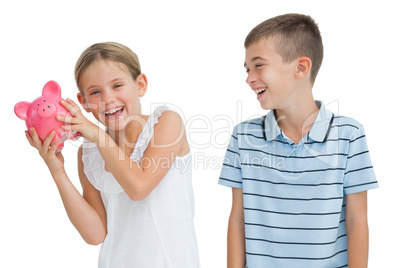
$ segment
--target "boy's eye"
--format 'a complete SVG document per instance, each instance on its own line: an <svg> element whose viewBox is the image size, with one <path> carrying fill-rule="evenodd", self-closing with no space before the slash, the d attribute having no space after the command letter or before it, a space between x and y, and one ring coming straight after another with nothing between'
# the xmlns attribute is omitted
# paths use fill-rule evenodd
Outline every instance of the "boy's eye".
<svg viewBox="0 0 402 268"><path fill-rule="evenodd" d="M116 88L123 86L122 84L117 84L113 87Z"/></svg>

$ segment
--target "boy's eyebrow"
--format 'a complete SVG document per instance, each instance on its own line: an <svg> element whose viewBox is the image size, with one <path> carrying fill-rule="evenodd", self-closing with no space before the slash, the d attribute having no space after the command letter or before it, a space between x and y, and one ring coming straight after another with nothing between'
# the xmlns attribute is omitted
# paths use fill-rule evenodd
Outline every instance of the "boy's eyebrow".
<svg viewBox="0 0 402 268"><path fill-rule="evenodd" d="M260 56L255 56L257 57L253 57L250 62L254 62L258 60L262 60L265 61L265 59ZM245 68L247 65L245 61L244 66Z"/></svg>

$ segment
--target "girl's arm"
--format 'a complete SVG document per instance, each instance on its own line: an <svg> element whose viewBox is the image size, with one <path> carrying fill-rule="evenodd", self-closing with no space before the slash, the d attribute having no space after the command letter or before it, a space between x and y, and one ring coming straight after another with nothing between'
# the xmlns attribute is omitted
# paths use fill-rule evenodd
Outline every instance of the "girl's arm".
<svg viewBox="0 0 402 268"><path fill-rule="evenodd" d="M85 222L77 221L81 226L77 229L86 242L89 244L97 245L103 242L106 236L107 232L107 220L105 208L99 191L93 187L87 178L84 172L84 168L82 160L82 145L78 151L78 172L81 184L83 189L83 193L82 197L90 206L90 213L93 215L85 214L89 216ZM77 212L77 217L81 217ZM88 212L83 211L84 214Z"/></svg>
<svg viewBox="0 0 402 268"><path fill-rule="evenodd" d="M180 117L177 113L170 111L165 111L160 117L157 124L154 127L154 134L144 154L140 163L135 162L128 156L117 146L109 135L102 130L96 142L100 152L106 164L116 179L128 195L133 200L141 200L147 197L165 176L174 162L180 151L187 142L185 136L184 125Z"/></svg>
<svg viewBox="0 0 402 268"><path fill-rule="evenodd" d="M232 188L232 208L231 213L229 219L228 229L227 250L227 268L244 268L246 263L245 244L244 207L243 209L243 192L241 188Z"/></svg>
<svg viewBox="0 0 402 268"><path fill-rule="evenodd" d="M79 151L78 163L80 179L84 190L84 198L76 189L69 179L64 169L64 160L61 153L55 153L60 140L57 140L54 144L50 145L55 133L51 133L42 144L35 130L32 130L32 138L27 131L26 134L27 138L31 145L37 149L47 165L55 182L58 189L69 219L87 243L96 245L102 243L106 235L106 214L99 194L88 181L83 171L83 167L81 159L82 153L81 148Z"/></svg>
<svg viewBox="0 0 402 268"><path fill-rule="evenodd" d="M368 224L367 217L367 191L351 194L346 195L346 221L347 241L348 263L348 268L367 268L368 264L369 238Z"/></svg>
<svg viewBox="0 0 402 268"><path fill-rule="evenodd" d="M188 146L186 138L184 125L179 115L172 111L166 111L159 117L158 122L154 127L154 134L150 143L140 163L133 161L113 140L109 135L84 117L81 112L79 107L71 100L67 100L67 102L63 101L61 103L74 117L58 117L59 120L70 124L62 126L64 129L78 131L83 137L96 144L108 168L118 182L127 194L133 200L141 200L147 197L163 178L167 173L174 162L176 157L182 149Z"/></svg>

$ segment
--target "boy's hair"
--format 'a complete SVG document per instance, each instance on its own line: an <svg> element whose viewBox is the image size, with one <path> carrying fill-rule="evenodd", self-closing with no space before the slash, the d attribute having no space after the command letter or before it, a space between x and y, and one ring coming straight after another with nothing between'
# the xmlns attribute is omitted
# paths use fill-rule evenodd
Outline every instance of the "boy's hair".
<svg viewBox="0 0 402 268"><path fill-rule="evenodd" d="M298 58L304 56L308 57L312 61L311 74L311 83L313 84L320 68L323 57L323 47L322 40L319 29L315 21L309 15L295 14L285 14L266 20L255 27L246 37L244 45L246 49L251 45L263 39L273 38L278 53L282 56L284 63L289 63Z"/></svg>
<svg viewBox="0 0 402 268"><path fill-rule="evenodd" d="M122 64L123 64L134 80L141 74L141 69L138 57L131 49L121 44L114 42L103 42L94 44L86 49L81 55L77 61L75 68L75 79L79 90L83 94L81 86L81 78L83 74L88 68L91 64L97 61L102 60L107 60Z"/></svg>

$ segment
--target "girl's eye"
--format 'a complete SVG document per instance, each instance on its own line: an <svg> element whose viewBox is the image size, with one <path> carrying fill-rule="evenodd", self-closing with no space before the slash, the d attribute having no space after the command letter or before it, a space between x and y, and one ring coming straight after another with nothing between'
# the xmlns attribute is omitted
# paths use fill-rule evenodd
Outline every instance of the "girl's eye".
<svg viewBox="0 0 402 268"><path fill-rule="evenodd" d="M99 90L95 90L91 92L90 95L94 95L99 93L100 91Z"/></svg>
<svg viewBox="0 0 402 268"><path fill-rule="evenodd" d="M113 87L116 88L118 88L124 85L120 84L117 84Z"/></svg>

